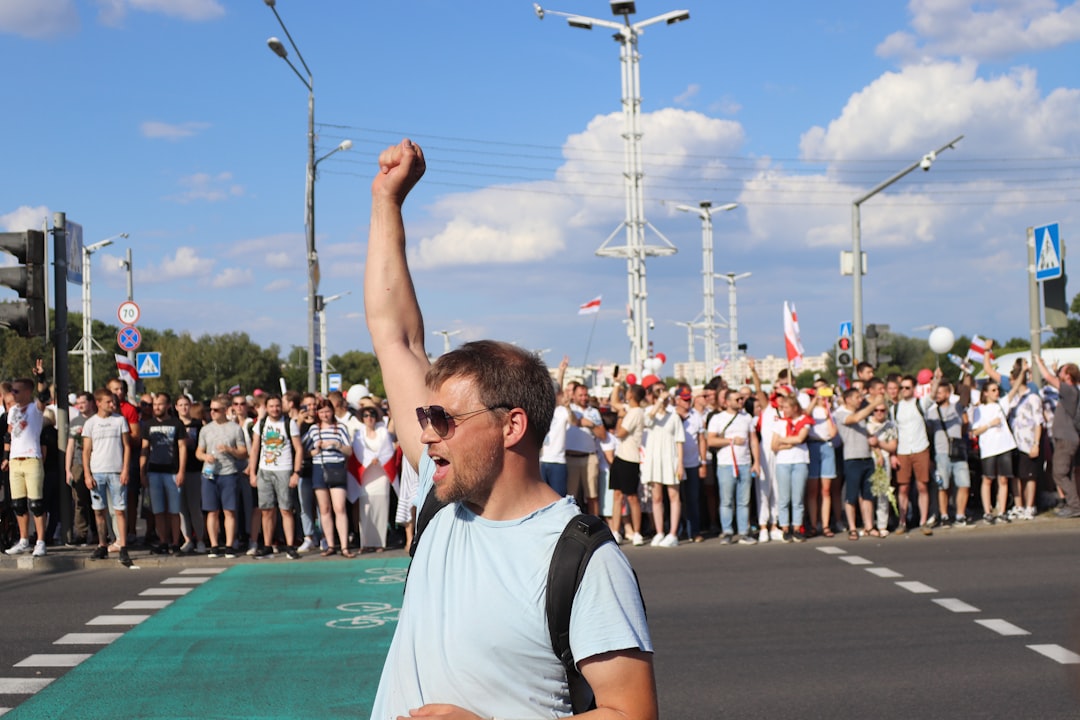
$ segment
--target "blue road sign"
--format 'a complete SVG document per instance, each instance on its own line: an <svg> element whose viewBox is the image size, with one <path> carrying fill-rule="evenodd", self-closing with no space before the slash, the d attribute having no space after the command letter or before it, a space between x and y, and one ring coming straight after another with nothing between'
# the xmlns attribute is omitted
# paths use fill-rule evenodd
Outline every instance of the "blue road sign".
<svg viewBox="0 0 1080 720"><path fill-rule="evenodd" d="M1037 281L1042 281L1060 278L1063 274L1061 244L1060 240L1059 225L1056 223L1034 229L1034 235L1036 258L1035 264Z"/></svg>
<svg viewBox="0 0 1080 720"><path fill-rule="evenodd" d="M853 322L844 322L840 324L839 333L839 337L851 337L853 334Z"/></svg>
<svg viewBox="0 0 1080 720"><path fill-rule="evenodd" d="M136 366L138 374L140 378L156 378L161 377L161 361L160 352L145 352L136 354Z"/></svg>
<svg viewBox="0 0 1080 720"><path fill-rule="evenodd" d="M134 351L141 345L141 334L137 328L133 326L126 326L118 332L117 341L119 347L126 351Z"/></svg>

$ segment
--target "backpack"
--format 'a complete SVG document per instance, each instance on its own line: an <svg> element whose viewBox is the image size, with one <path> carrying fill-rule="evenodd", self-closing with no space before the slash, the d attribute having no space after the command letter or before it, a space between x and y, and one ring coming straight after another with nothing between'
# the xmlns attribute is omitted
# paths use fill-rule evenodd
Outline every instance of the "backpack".
<svg viewBox="0 0 1080 720"><path fill-rule="evenodd" d="M595 708L595 699L591 689L576 667L569 641L571 615L574 597L593 553L603 544L615 541L611 531L601 518L586 514L580 514L570 519L556 543L549 568L545 609L552 649L565 669L573 712L579 714ZM421 534L435 514L447 506L437 499L433 487L428 493L416 519L416 525L409 555L414 557Z"/></svg>

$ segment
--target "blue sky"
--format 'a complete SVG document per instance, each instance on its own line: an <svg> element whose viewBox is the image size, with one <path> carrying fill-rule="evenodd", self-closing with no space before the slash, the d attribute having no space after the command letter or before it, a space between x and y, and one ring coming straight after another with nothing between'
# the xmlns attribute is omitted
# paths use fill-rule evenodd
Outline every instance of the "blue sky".
<svg viewBox="0 0 1080 720"><path fill-rule="evenodd" d="M674 205L736 201L740 208L715 216L715 270L754 273L739 284L739 339L756 355L783 353L781 303L795 302L807 352L830 350L839 324L852 318L851 280L839 275L839 250L851 248L851 200L931 150L963 133L965 140L939 158L929 173L916 172L863 205L865 319L914 336L924 324L1003 338L1027 334L1025 227L1060 221L1066 243L1077 224L1080 159L1080 4L1048 0L853 2L849 0L737 2L639 0L637 20L685 7L690 22L649 27L641 37L646 216L679 250L647 263L653 347L674 362L686 357L686 330L673 323L694 320L701 311L701 222ZM453 342L491 336L579 361L626 363L626 262L594 255L623 219L622 156L618 46L605 30L583 31L550 14L540 22L526 0L403 0L393 3L277 0L280 12L314 74L319 155L352 138L355 147L320 164L316 207L323 294L352 293L329 306L330 352L369 348L361 292L371 179L378 151L408 135L425 147L430 170L405 209L415 272L429 330L461 330ZM0 61L5 69L6 111L0 117L4 170L0 175L0 230L37 227L56 210L83 224L87 243L127 231L131 237L94 255L94 317L113 323L126 283L117 261L130 243L135 265L135 295L146 326L201 334L246 331L260 344L306 345L303 214L307 94L299 79L265 45L282 32L261 0L1 0ZM546 8L610 18L607 0L563 0ZM590 345L593 317L577 317L577 306L604 295ZM717 309L727 315L727 289L717 286Z"/></svg>

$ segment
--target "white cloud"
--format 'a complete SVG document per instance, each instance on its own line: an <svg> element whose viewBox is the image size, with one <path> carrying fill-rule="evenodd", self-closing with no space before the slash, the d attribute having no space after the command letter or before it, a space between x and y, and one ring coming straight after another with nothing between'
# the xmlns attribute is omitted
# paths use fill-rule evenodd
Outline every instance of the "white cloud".
<svg viewBox="0 0 1080 720"><path fill-rule="evenodd" d="M175 142L182 139L193 136L199 132L210 127L210 123L198 122L189 122L174 124L157 121L145 121L140 126L140 132L144 137L152 139L163 139Z"/></svg>
<svg viewBox="0 0 1080 720"><path fill-rule="evenodd" d="M282 269L291 267L293 264L289 253L283 252L272 252L264 255L264 260L267 266Z"/></svg>
<svg viewBox="0 0 1080 720"><path fill-rule="evenodd" d="M418 234L418 240L409 249L409 262L418 270L445 266L533 262L560 256L568 249L581 250L576 231L610 227L622 221L624 202L622 171L622 114L615 113L594 118L584 132L569 137L563 147L564 163L555 173L555 180L485 188L479 191L442 196L428 209L435 228ZM737 123L679 109L666 109L642 115L646 174L656 178L651 197L676 197L682 203L684 190L673 186L673 179L687 172L700 179L714 179L730 174L723 160L702 160L734 155L743 141L743 130Z"/></svg>
<svg viewBox="0 0 1080 720"><path fill-rule="evenodd" d="M232 175L229 171L216 174L198 173L180 178L178 184L187 189L180 193L165 198L183 205L195 201L219 202L232 197L240 197L245 195L245 190L243 186L232 182Z"/></svg>
<svg viewBox="0 0 1080 720"><path fill-rule="evenodd" d="M78 12L73 0L7 0L0 3L0 33L7 33L35 39L47 38L76 32L80 26Z"/></svg>
<svg viewBox="0 0 1080 720"><path fill-rule="evenodd" d="M281 278L274 280L264 286L263 290L270 293L283 291L294 287L294 283L290 280L285 278Z"/></svg>
<svg viewBox="0 0 1080 720"><path fill-rule="evenodd" d="M134 263L137 277L144 282L155 282L186 278L196 278L202 281L213 271L215 260L199 257L196 249L189 246L179 246L171 257L164 257L159 264L140 265Z"/></svg>
<svg viewBox="0 0 1080 720"><path fill-rule="evenodd" d="M129 11L137 11L160 14L188 21L197 22L215 20L225 15L225 7L217 0L97 0L99 11L98 20L105 25L115 27L121 26Z"/></svg>
<svg viewBox="0 0 1080 720"><path fill-rule="evenodd" d="M974 3L969 0L911 0L909 7L913 32L899 31L886 38L877 49L878 56L896 58L903 62L915 62L924 58L959 57L985 60L1000 59L1022 52L1042 51L1080 40L1080 3L1075 2L1059 8L1057 0L1004 0Z"/></svg>
<svg viewBox="0 0 1080 720"><path fill-rule="evenodd" d="M249 268L226 268L215 277L211 283L214 288L232 288L245 285L250 285L253 281L253 271Z"/></svg>
<svg viewBox="0 0 1080 720"><path fill-rule="evenodd" d="M47 220L51 226L51 214L48 208L44 206L33 207L22 206L6 214L0 215L0 230L8 232L18 232L29 229L39 229L43 227L43 223Z"/></svg>
<svg viewBox="0 0 1080 720"><path fill-rule="evenodd" d="M679 105L686 106L700 93L701 87L698 83L693 83L688 86L686 90L674 97L674 102Z"/></svg>

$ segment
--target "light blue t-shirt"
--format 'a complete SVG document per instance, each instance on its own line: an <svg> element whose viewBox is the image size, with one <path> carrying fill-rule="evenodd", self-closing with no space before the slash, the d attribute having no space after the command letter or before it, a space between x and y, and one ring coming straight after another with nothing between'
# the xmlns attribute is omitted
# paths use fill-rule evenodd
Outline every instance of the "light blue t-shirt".
<svg viewBox="0 0 1080 720"><path fill-rule="evenodd" d="M551 647L545 611L547 576L555 544L570 519L580 513L572 498L563 498L523 518L506 521L486 521L461 504L453 504L438 512L426 528L412 564L399 621L383 670L371 717L375 720L394 720L427 703L451 703L486 717L561 717L571 714L565 672ZM601 653L632 648L653 651L645 616L631 566L614 542L597 548L576 595L570 630L572 652L578 661ZM418 498L425 498L432 485L434 465L426 454L421 458Z"/></svg>

